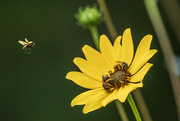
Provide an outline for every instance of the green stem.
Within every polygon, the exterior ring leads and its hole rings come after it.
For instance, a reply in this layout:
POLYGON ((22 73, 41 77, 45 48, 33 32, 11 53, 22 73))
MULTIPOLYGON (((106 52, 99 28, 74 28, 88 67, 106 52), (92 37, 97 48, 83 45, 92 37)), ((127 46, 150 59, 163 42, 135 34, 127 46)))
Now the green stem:
POLYGON ((133 99, 131 94, 129 94, 127 98, 130 105, 132 109, 134 114, 137 121, 142 121, 136 106, 133 99))
POLYGON ((89 28, 90 31, 94 41, 96 47, 98 51, 100 51, 99 42, 99 36, 98 31, 96 26, 93 26, 89 28))

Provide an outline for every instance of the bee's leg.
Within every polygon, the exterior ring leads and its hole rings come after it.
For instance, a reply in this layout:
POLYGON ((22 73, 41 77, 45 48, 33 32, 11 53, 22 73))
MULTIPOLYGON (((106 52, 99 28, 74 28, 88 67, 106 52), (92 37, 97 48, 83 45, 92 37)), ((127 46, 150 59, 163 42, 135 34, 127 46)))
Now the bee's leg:
POLYGON ((114 65, 114 70, 116 71, 120 70, 120 65, 118 64, 116 65, 114 65))
POLYGON ((112 75, 112 71, 110 71, 112 70, 108 71, 109 75, 112 75))
POLYGON ((27 54, 31 54, 31 48, 26 49, 28 50, 27 53, 27 54))

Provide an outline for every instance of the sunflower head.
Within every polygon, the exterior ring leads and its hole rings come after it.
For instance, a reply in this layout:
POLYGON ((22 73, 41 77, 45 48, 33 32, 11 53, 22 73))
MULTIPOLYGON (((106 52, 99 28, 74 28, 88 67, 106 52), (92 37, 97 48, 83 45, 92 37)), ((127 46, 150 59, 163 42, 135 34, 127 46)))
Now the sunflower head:
POLYGON ((126 29, 122 36, 117 37, 113 45, 105 35, 101 35, 100 40, 100 53, 86 44, 82 49, 86 59, 81 58, 77 57, 74 59, 74 63, 78 66, 81 72, 73 71, 69 72, 66 76, 66 78, 71 80, 78 85, 91 90, 80 94, 72 100, 71 104, 72 106, 77 105, 85 105, 83 109, 83 113, 87 113, 91 111, 95 110, 103 106, 105 106, 112 101, 117 99, 122 102, 126 102, 125 101, 129 93, 135 89, 143 86, 142 80, 146 74, 153 64, 146 62, 158 51, 155 49, 150 49, 152 39, 152 35, 146 35, 141 41, 134 56, 134 48, 130 29, 126 29))
POLYGON ((102 19, 103 20, 101 11, 96 7, 98 6, 94 4, 92 7, 88 6, 87 6, 83 9, 84 8, 80 7, 77 14, 75 14, 75 17, 77 20, 78 25, 83 27, 84 28, 88 28, 93 26, 97 26, 101 21, 102 23, 102 19))
POLYGON ((110 71, 108 72, 110 76, 106 75, 107 76, 102 76, 102 81, 104 89, 108 92, 110 92, 114 90, 124 86, 128 84, 130 81, 131 74, 129 73, 128 68, 128 64, 124 62, 121 62, 117 61, 117 63, 114 67, 114 72, 110 71))

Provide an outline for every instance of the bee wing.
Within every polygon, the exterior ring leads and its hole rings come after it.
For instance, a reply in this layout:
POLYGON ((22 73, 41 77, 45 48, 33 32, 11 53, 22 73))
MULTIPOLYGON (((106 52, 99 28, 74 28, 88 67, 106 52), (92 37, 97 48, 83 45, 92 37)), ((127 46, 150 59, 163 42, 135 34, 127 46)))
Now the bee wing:
POLYGON ((25 37, 25 42, 29 43, 27 42, 29 42, 25 37))
POLYGON ((26 45, 27 43, 23 41, 19 41, 21 40, 17 41, 22 45, 26 45))

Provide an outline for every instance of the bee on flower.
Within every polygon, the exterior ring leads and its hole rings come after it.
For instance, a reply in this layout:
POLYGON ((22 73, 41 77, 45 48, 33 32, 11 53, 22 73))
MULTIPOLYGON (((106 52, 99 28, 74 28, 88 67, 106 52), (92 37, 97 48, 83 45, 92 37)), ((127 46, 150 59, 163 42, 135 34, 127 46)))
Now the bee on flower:
POLYGON ((83 113, 87 113, 95 110, 105 106, 112 101, 117 99, 121 102, 125 102, 127 97, 129 93, 137 88, 143 87, 142 81, 144 77, 153 64, 146 62, 158 51, 155 49, 150 49, 152 39, 152 35, 147 35, 143 38, 138 46, 138 47, 136 52, 134 56, 134 47, 130 29, 126 29, 123 34, 122 37, 120 36, 117 37, 113 45, 111 43, 108 38, 104 35, 100 35, 100 53, 91 47, 86 44, 82 49, 86 59, 81 58, 77 56, 73 61, 79 68, 82 72, 74 71, 69 72, 66 76, 67 79, 71 80, 78 85, 85 88, 90 89, 90 90, 82 93, 75 97, 71 102, 71 106, 80 105, 85 105, 83 109, 83 113))

